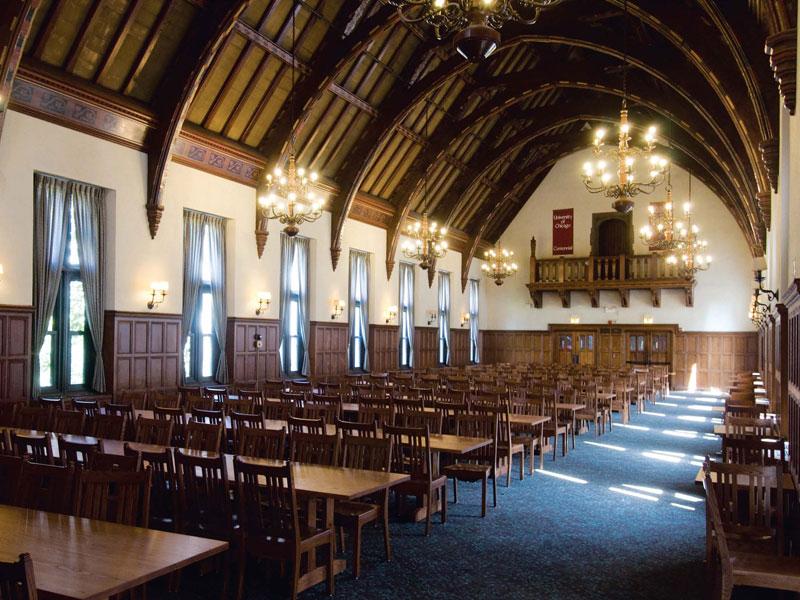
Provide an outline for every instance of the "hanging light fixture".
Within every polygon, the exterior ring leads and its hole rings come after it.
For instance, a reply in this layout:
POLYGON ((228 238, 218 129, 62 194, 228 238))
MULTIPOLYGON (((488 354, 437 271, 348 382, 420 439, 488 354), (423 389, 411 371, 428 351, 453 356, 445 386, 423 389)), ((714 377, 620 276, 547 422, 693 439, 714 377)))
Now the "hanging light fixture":
POLYGON ((517 263, 513 261, 513 251, 498 247, 497 250, 493 248, 484 252, 485 263, 481 265, 481 269, 489 278, 493 279, 495 284, 498 286, 502 285, 505 278, 515 275, 518 269, 517 263))
POLYGON ((692 177, 690 172, 689 177, 689 200, 683 204, 684 217, 682 221, 675 223, 674 232, 675 237, 674 248, 668 255, 666 259, 667 264, 680 265, 687 277, 692 278, 697 272, 708 270, 712 262, 712 256, 707 253, 708 242, 700 237, 700 227, 693 220, 691 188, 692 177))
MULTIPOLYGON (((293 130, 290 138, 288 159, 285 169, 277 165, 272 173, 266 173, 259 186, 258 194, 259 216, 263 219, 275 219, 285 226, 283 231, 289 236, 295 236, 299 231, 299 226, 304 223, 316 221, 322 215, 324 202, 315 185, 319 176, 314 172, 309 172, 296 164, 295 138, 293 130)), ((295 72, 296 32, 295 21, 296 7, 293 5, 291 18, 292 24, 292 40, 291 51, 292 55, 290 105, 291 123, 295 121, 295 72)))
POLYGON ((532 25, 537 21, 542 10, 559 4, 562 0, 389 0, 390 4, 396 7, 400 19, 407 23, 424 23, 432 27, 434 35, 440 41, 454 33, 453 44, 456 51, 466 59, 473 62, 488 58, 499 46, 501 42, 500 30, 507 21, 515 21, 525 25, 532 25))
MULTIPOLYGON (((675 221, 674 210, 674 205, 672 197, 671 174, 669 171, 665 188, 666 194, 665 202, 651 203, 648 207, 648 224, 643 226, 640 230, 640 239, 647 244, 651 253, 659 255, 671 253, 677 249, 679 240, 678 234, 684 227, 683 221, 675 221)), ((687 203, 684 207, 684 218, 690 218, 691 205, 687 203)))
POLYGON ((657 140, 657 131, 655 126, 649 126, 643 137, 642 147, 631 145, 631 124, 628 120, 627 100, 628 42, 628 19, 627 0, 624 2, 624 52, 622 69, 623 75, 623 94, 618 131, 618 138, 616 147, 606 145, 607 130, 601 127, 594 131, 593 149, 597 160, 584 163, 583 179, 586 189, 592 193, 602 193, 615 201, 611 204, 615 210, 622 213, 630 212, 633 208, 634 202, 633 198, 641 193, 648 194, 655 190, 664 180, 668 164, 667 159, 654 153, 657 140))
MULTIPOLYGON (((429 269, 435 264, 436 260, 443 257, 447 252, 448 244, 445 238, 448 232, 446 227, 439 227, 435 221, 429 221, 427 210, 428 194, 428 171, 426 171, 423 183, 423 192, 425 205, 421 219, 407 225, 405 234, 410 238, 402 244, 401 249, 405 257, 417 261, 421 269, 425 270, 429 269)), ((428 139, 428 99, 425 98, 425 139, 428 139)))

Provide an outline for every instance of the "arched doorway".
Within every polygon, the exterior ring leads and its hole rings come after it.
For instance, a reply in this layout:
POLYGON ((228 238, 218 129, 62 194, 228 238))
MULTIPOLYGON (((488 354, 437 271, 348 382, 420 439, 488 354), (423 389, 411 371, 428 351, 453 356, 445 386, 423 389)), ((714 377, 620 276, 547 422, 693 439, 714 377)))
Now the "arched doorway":
MULTIPOLYGON (((618 257, 624 255, 629 256, 633 254, 633 230, 632 215, 615 212, 597 213, 592 215, 591 247, 593 257, 618 257)), ((620 272, 622 261, 609 258, 604 260, 595 260, 595 271, 594 276, 596 280, 620 279, 622 275, 620 272)))

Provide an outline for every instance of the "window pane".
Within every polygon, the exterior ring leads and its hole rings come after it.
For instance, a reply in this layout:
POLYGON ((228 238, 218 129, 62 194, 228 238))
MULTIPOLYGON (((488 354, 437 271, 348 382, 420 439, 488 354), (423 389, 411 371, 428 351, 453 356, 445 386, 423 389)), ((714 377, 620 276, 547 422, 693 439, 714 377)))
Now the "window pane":
POLYGON ((86 308, 84 291, 82 282, 74 280, 69 282, 69 330, 72 332, 84 332, 86 317, 85 319, 86 308))
POLYGON ((361 354, 362 347, 360 338, 355 338, 352 344, 354 352, 353 361, 353 369, 359 369, 362 367, 361 354))
POLYGON ((290 310, 289 321, 289 333, 291 336, 295 336, 299 335, 299 304, 297 300, 291 300, 289 310, 290 310))
POLYGON ((290 354, 290 366, 289 371, 295 373, 299 371, 299 341, 297 337, 291 337, 290 340, 289 352, 290 354))
POLYGON ((205 378, 212 377, 213 373, 212 368, 212 339, 210 335, 203 335, 202 340, 202 357, 201 377, 205 378))
POLYGON ((213 333, 212 314, 213 316, 213 299, 211 293, 203 293, 201 302, 200 325, 200 331, 203 335, 207 335, 213 333))
POLYGON ((209 230, 207 224, 204 228, 201 255, 201 275, 203 283, 211 283, 211 260, 210 253, 209 230))
POLYGON ((70 338, 70 385, 80 385, 84 383, 85 358, 84 354, 85 346, 84 336, 79 334, 78 335, 72 334, 70 338))
POLYGON ((75 217, 74 210, 71 208, 69 218, 68 236, 67 257, 67 266, 79 266, 79 259, 77 241, 75 234, 76 227, 75 224, 75 217))
POLYGON ((191 378, 191 338, 192 337, 188 336, 184 348, 183 358, 184 366, 184 375, 186 379, 191 378))
POLYGON ((43 345, 39 355, 40 365, 39 377, 40 387, 44 388, 53 387, 53 370, 52 360, 53 338, 51 334, 45 336, 43 345))

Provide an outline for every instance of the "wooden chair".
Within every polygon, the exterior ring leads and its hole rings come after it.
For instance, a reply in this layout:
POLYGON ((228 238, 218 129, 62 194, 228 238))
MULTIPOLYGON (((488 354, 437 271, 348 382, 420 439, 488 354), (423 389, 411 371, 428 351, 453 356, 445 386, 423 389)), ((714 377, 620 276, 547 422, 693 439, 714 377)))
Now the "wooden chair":
POLYGON ((224 404, 229 398, 229 393, 227 388, 223 386, 206 386, 202 388, 201 393, 202 397, 206 399, 210 399, 214 405, 224 404))
POLYGON ((332 435, 311 433, 306 433, 294 431, 289 435, 290 443, 290 460, 294 462, 332 466, 337 464, 339 447, 339 437, 335 434, 332 435))
POLYGON ((73 409, 84 413, 88 417, 93 417, 100 413, 99 402, 95 399, 85 399, 73 398, 72 403, 73 409))
POLYGON ((11 443, 16 455, 22 457, 29 456, 31 461, 43 464, 53 464, 54 460, 52 445, 52 434, 48 433, 32 432, 24 433, 13 431, 11 433, 11 443))
POLYGON ((779 437, 780 435, 777 425, 773 420, 769 419, 738 417, 726 415, 725 420, 725 437, 740 438, 755 437, 760 438, 779 437))
POLYGON ((752 436, 741 438, 734 438, 725 435, 722 440, 722 452, 724 463, 751 464, 766 466, 779 465, 782 469, 786 462, 786 457, 784 440, 780 438, 759 438, 752 436))
POLYGON ((242 427, 239 432, 239 445, 236 450, 239 455, 243 456, 281 460, 286 457, 286 434, 285 429, 271 429, 242 427))
POLYGON ((467 402, 459 402, 449 398, 447 399, 438 399, 434 401, 434 408, 437 413, 441 413, 442 417, 442 433, 454 434, 457 429, 456 422, 458 416, 469 413, 469 406, 467 402))
POLYGON ((66 408, 64 398, 59 395, 54 396, 39 396, 38 401, 39 406, 46 408, 50 408, 51 410, 58 409, 64 410, 66 408))
POLYGON ((21 401, 10 401, 0 400, 0 427, 10 427, 15 425, 15 418, 17 410, 23 405, 21 401))
POLYGON ((126 421, 127 417, 122 415, 102 414, 97 414, 89 419, 87 426, 87 431, 88 435, 102 439, 115 440, 122 440, 126 429, 126 421))
POLYGON ((147 405, 150 407, 158 405, 158 406, 176 408, 180 407, 182 398, 181 394, 179 390, 167 391, 162 390, 160 391, 151 392, 148 396, 148 400, 147 405))
POLYGON ((88 463, 88 469, 95 471, 121 471, 136 472, 140 470, 141 462, 138 455, 127 455, 111 454, 99 451, 94 451, 89 454, 88 463))
POLYGON ((146 390, 126 390, 121 393, 120 400, 120 404, 130 404, 135 409, 142 410, 150 408, 153 403, 149 397, 146 390))
MULTIPOLYGON (((214 452, 202 452, 184 449, 176 449, 174 455, 177 478, 178 500, 178 531, 185 534, 226 541, 233 545, 237 536, 234 526, 232 501, 229 491, 225 455, 214 452)), ((230 559, 230 551, 225 555, 222 598, 226 597, 230 559)))
POLYGON ((173 437, 173 428, 175 421, 171 419, 148 419, 140 415, 136 421, 134 439, 135 442, 162 446, 167 446, 171 445, 173 437))
MULTIPOLYGON (((524 481, 524 467, 525 445, 514 440, 512 435, 510 423, 510 409, 507 402, 503 402, 500 406, 494 407, 477 405, 474 410, 476 414, 488 414, 497 416, 498 421, 496 442, 497 450, 497 463, 495 475, 499 476, 506 475, 506 486, 509 487, 511 482, 511 471, 513 467, 513 456, 519 456, 519 479, 524 481)), ((530 459, 533 460, 533 454, 530 459)))
POLYGON ((225 423, 225 412, 221 409, 205 409, 193 407, 190 412, 191 414, 191 421, 201 423, 216 425, 225 423))
POLYGON ((136 419, 135 410, 133 404, 127 403, 116 403, 110 402, 105 404, 104 411, 106 415, 114 415, 124 417, 126 426, 123 435, 123 439, 132 439, 135 433, 134 426, 136 419))
POLYGON ((446 490, 447 478, 443 476, 434 476, 432 454, 430 446, 430 432, 425 428, 413 428, 386 426, 383 434, 392 438, 393 442, 392 471, 402 473, 409 473, 411 477, 410 481, 401 483, 394 487, 398 500, 398 509, 402 509, 402 499, 409 494, 418 498, 426 508, 426 515, 425 536, 429 535, 431 530, 431 517, 434 507, 433 495, 438 495, 441 506, 441 517, 442 523, 446 522, 447 511, 446 490))
POLYGON ((53 409, 51 429, 54 433, 80 435, 84 435, 85 415, 82 411, 71 410, 53 409))
POLYGON ((335 425, 336 423, 337 432, 341 438, 348 436, 354 436, 375 438, 378 437, 378 426, 377 422, 367 423, 363 423, 344 420, 336 418, 335 425))
POLYGON ((265 398, 262 391, 255 389, 238 389, 238 398, 241 400, 249 401, 251 405, 251 412, 261 411, 263 407, 265 398))
POLYGON ((456 419, 457 434, 462 436, 491 438, 493 443, 473 451, 463 457, 459 457, 456 463, 443 467, 443 474, 453 479, 454 504, 458 501, 457 481, 481 482, 482 499, 481 504, 481 516, 486 517, 488 478, 492 477, 493 497, 493 506, 497 507, 497 477, 498 455, 498 414, 485 414, 471 415, 461 414, 456 419))
POLYGON ((75 474, 74 466, 61 466, 36 463, 26 457, 22 462, 13 503, 18 506, 39 510, 64 514, 71 514, 73 507, 72 503, 75 474))
POLYGON ((265 419, 272 420, 287 421, 291 415, 292 407, 291 405, 280 401, 272 400, 265 400, 263 407, 263 414, 265 419))
POLYGON ((290 436, 295 432, 307 433, 311 433, 319 435, 325 435, 327 432, 325 419, 308 419, 291 416, 287 419, 288 425, 288 432, 290 436))
POLYGON ((302 414, 304 418, 316 419, 320 418, 324 419, 326 423, 331 423, 341 416, 341 401, 340 397, 335 395, 331 396, 316 394, 312 394, 310 399, 306 400, 303 405, 302 414))
MULTIPOLYGON (((361 558, 362 528, 367 524, 378 520, 382 522, 386 560, 391 561, 391 549, 389 529, 389 490, 385 489, 375 499, 367 498, 354 501, 336 501, 334 508, 334 520, 335 526, 350 533, 353 540, 354 574, 357 579, 361 571, 361 558)), ((391 468, 392 438, 380 438, 344 433, 342 441, 342 466, 349 468, 388 472, 391 468)), ((342 535, 342 546, 344 549, 344 536, 342 535)))
POLYGON ((23 459, 20 457, 9 454, 0 454, 0 484, 0 504, 12 504, 17 487, 23 459))
MULTIPOLYGON (((236 398, 238 399, 229 399, 219 406, 223 410, 224 414, 229 415, 235 412, 245 414, 254 414, 254 409, 253 402, 249 399, 236 398)), ((261 414, 259 410, 257 414, 261 414)))
POLYGON ((394 407, 388 401, 382 400, 377 401, 360 399, 359 404, 359 409, 357 417, 359 422, 364 423, 377 423, 381 428, 385 425, 393 425, 395 417, 394 407))
POLYGON ((191 450, 201 450, 213 452, 220 452, 222 438, 224 431, 222 424, 209 424, 192 421, 186 424, 185 433, 185 438, 183 448, 191 450))
POLYGON ((37 592, 34 574, 33 562, 31 556, 27 553, 19 554, 19 560, 15 562, 0 562, 0 597, 4 600, 37 600, 37 592))
POLYGON ((443 413, 435 411, 415 410, 417 411, 407 411, 402 413, 400 421, 403 427, 414 428, 427 428, 430 434, 441 434, 443 425, 443 413))
POLYGON ((83 469, 77 472, 74 511, 75 516, 129 525, 146 527, 149 523, 149 504, 151 480, 151 472, 149 468, 138 472, 116 471, 95 471, 83 469))
POLYGON ((568 451, 568 436, 572 433, 574 441, 574 433, 571 420, 562 418, 561 412, 557 407, 557 394, 550 394, 545 397, 545 402, 544 406, 545 414, 552 418, 544 424, 544 436, 547 438, 553 438, 553 460, 555 461, 558 442, 558 437, 562 436, 562 456, 566 456, 568 451))
POLYGON ((706 495, 707 519, 707 537, 710 548, 708 552, 709 559, 707 563, 712 570, 716 571, 714 596, 726 600, 730 599, 734 586, 756 587, 790 591, 800 594, 800 558, 738 552, 730 550, 728 543, 728 533, 725 528, 720 509, 720 501, 716 493, 716 488, 707 472, 703 482, 706 495))
POLYGON ((186 414, 183 408, 171 408, 156 406, 152 409, 155 420, 168 420, 173 422, 172 435, 172 445, 176 447, 182 446, 184 441, 186 424, 187 424, 186 414))
POLYGON ((240 413, 235 411, 230 414, 230 420, 231 428, 230 432, 232 447, 235 451, 240 446, 240 430, 245 427, 253 429, 264 429, 264 420, 261 414, 247 413, 240 413))
POLYGON ((58 444, 61 460, 63 464, 69 464, 73 463, 77 465, 88 466, 90 453, 100 450, 100 440, 92 437, 58 435, 58 444))
POLYGON ((256 463, 237 456, 234 460, 234 470, 237 492, 240 533, 237 599, 242 598, 247 555, 283 562, 292 562, 291 598, 296 599, 298 593, 315 584, 318 579, 309 573, 307 577, 301 575, 303 555, 314 556, 319 548, 327 548, 327 562, 324 568, 328 594, 333 595, 335 587, 334 576, 334 551, 335 541, 333 529, 315 529, 301 524, 291 465, 271 466, 256 463))
MULTIPOLYGON (((783 554, 783 472, 780 466, 725 464, 710 461, 708 457, 704 463, 704 473, 714 482, 713 486, 718 509, 729 545, 733 544, 735 550, 763 552, 771 554, 783 554)), ((712 540, 707 536, 707 558, 710 559, 712 540)))
POLYGON ((584 404, 586 408, 576 411, 575 418, 580 422, 592 422, 594 426, 595 435, 598 436, 605 433, 605 425, 608 412, 598 405, 597 388, 596 383, 589 383, 580 394, 580 402, 584 404))
POLYGON ((29 429, 39 431, 49 431, 51 428, 52 410, 48 407, 38 407, 20 406, 15 413, 14 427, 22 429, 29 429))
POLYGON ((124 448, 125 456, 137 460, 143 468, 150 468, 152 475, 151 480, 150 503, 150 527, 157 529, 175 532, 178 512, 178 500, 173 452, 168 446, 160 450, 142 450, 133 448, 126 442, 124 448))

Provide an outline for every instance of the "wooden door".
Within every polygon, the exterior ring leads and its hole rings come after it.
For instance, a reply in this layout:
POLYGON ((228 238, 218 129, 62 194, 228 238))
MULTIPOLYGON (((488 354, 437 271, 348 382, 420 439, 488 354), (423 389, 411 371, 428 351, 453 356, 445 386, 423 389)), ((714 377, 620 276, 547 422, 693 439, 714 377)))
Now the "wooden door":
POLYGON ((619 256, 627 253, 628 244, 627 241, 627 227, 625 221, 618 219, 608 219, 599 224, 598 230, 598 256, 619 256))
POLYGON ((595 349, 595 337, 593 333, 581 333, 577 335, 577 348, 578 364, 595 366, 595 357, 594 353, 595 349))
POLYGON ((563 365, 569 365, 573 363, 573 351, 574 347, 573 340, 573 333, 559 333, 557 339, 557 348, 558 364, 563 365))
POLYGON ((647 345, 647 336, 642 333, 630 333, 628 337, 628 360, 632 362, 643 363, 647 362, 648 358, 647 345))
POLYGON ((656 363, 671 363, 671 358, 672 354, 671 350, 671 334, 667 332, 652 332, 649 337, 650 354, 649 361, 656 363))
POLYGON ((597 366, 606 369, 618 369, 624 367, 627 355, 625 345, 625 337, 621 331, 605 330, 601 330, 595 342, 599 353, 597 357, 597 366))

